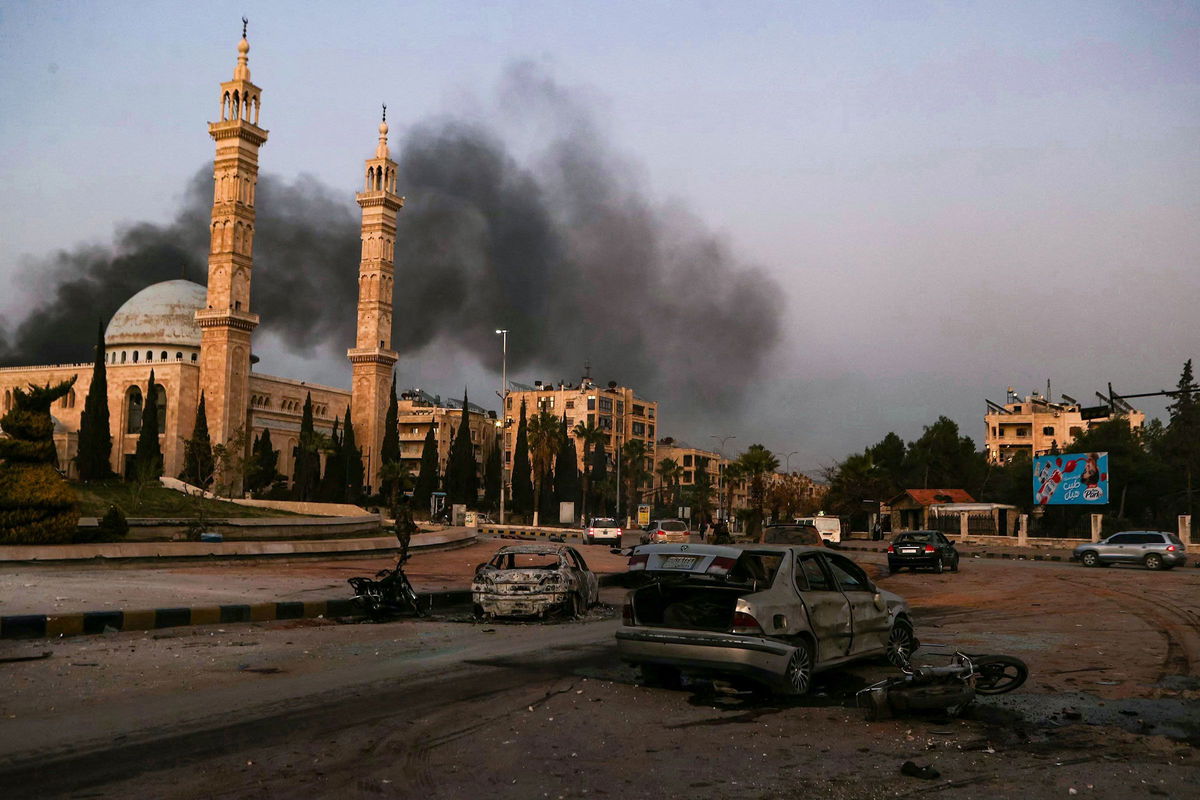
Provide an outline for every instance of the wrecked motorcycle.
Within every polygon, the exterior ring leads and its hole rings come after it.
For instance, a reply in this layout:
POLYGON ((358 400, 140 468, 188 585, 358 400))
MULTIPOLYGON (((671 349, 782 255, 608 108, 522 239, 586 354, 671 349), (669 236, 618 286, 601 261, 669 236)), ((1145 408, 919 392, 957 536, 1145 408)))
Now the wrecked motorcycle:
POLYGON ((369 619, 376 621, 399 615, 409 615, 424 616, 429 613, 429 608, 422 608, 419 598, 403 570, 403 565, 407 559, 406 553, 398 561, 394 568, 379 571, 374 578, 360 577, 349 578, 348 582, 355 592, 353 600, 369 619))
POLYGON ((1028 678, 1028 666, 1020 659, 1012 656, 972 654, 956 651, 951 664, 940 666, 914 666, 909 663, 900 667, 904 675, 886 679, 858 692, 859 705, 865 705, 869 720, 885 719, 896 714, 919 711, 941 711, 955 717, 974 700, 976 694, 986 695, 1007 693, 1021 686, 1028 678))

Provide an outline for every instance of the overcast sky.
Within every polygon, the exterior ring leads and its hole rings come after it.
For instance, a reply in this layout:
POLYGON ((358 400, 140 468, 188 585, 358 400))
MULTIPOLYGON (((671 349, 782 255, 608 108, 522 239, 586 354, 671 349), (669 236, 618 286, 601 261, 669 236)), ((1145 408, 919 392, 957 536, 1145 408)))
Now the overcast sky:
MULTIPOLYGON (((0 263, 0 311, 9 330, 27 313, 38 261, 58 249, 108 242, 123 223, 172 220, 189 179, 214 153, 204 124, 218 114, 218 83, 231 75, 242 14, 250 16, 250 67, 263 92, 263 171, 289 179, 307 173, 353 197, 383 101, 397 142, 409 126, 446 115, 485 118, 494 111, 502 77, 513 64, 529 60, 584 104, 608 145, 654 204, 692 214, 740 260, 773 276, 784 302, 781 339, 742 411, 716 423, 697 413, 664 413, 660 432, 708 445, 712 434, 733 435, 728 451, 760 441, 806 470, 830 463, 894 430, 910 441, 942 413, 982 444, 984 397, 1002 402, 1007 386, 1090 397, 1109 382, 1125 393, 1172 387, 1184 360, 1200 355, 1200 5, 1193 2, 802 3, 656 2, 155 3, 9 2, 0 7, 0 263)), ((475 400, 498 384, 499 346, 493 354, 414 355, 400 361, 401 381, 450 395, 471 384, 475 400)), ((306 360, 261 336, 256 346, 272 373, 349 385, 345 359, 324 352, 306 360)), ((508 144, 519 154, 524 142, 513 127, 508 144)), ((1139 404, 1156 415, 1162 403, 1139 404)))

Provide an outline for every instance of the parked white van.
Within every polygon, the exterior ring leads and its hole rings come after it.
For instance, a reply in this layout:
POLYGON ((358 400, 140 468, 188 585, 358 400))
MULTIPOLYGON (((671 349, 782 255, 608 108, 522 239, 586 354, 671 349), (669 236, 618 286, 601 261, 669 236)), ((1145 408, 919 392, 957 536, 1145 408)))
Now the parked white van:
POLYGON ((795 520, 794 525, 810 525, 816 528, 825 542, 839 543, 842 537, 841 520, 835 516, 813 516, 811 517, 799 518, 795 520))

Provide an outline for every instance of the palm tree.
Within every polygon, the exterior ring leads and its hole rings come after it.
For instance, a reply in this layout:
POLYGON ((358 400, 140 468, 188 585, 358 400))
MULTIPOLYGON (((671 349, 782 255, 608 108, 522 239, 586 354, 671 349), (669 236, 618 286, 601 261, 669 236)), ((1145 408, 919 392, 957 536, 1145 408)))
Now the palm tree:
POLYGON ((722 478, 724 490, 724 495, 720 500, 725 511, 725 518, 728 523, 732 515, 733 496, 737 485, 744 477, 742 468, 737 460, 726 463, 722 478))
POLYGON ((779 462, 772 452, 760 444, 753 444, 736 461, 744 477, 749 478, 751 499, 754 509, 754 529, 748 533, 756 535, 763 522, 766 490, 766 476, 778 469, 779 462))
POLYGON ((560 418, 547 411, 543 410, 529 419, 527 431, 531 463, 535 486, 534 506, 535 524, 539 522, 538 515, 541 505, 541 496, 550 473, 554 457, 558 453, 561 437, 560 418))
POLYGON ((627 489, 627 512, 633 512, 640 499, 640 488, 649 476, 646 463, 649 456, 647 445, 645 441, 638 439, 631 439, 622 446, 622 478, 625 482, 627 489))
POLYGON ((664 492, 664 498, 669 490, 673 506, 679 506, 678 487, 683 470, 677 460, 669 458, 664 458, 658 464, 656 471, 660 479, 664 492))
POLYGON ((593 423, 582 421, 576 424, 572 432, 583 444, 583 507, 582 511, 583 517, 587 519, 587 501, 591 491, 589 484, 591 471, 591 447, 607 440, 606 434, 593 423))

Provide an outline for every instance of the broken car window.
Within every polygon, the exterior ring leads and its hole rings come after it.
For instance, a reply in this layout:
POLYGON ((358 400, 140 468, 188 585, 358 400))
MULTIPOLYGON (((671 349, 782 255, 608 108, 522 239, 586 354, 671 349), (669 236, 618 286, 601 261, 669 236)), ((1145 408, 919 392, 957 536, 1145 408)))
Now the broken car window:
POLYGON ((833 588, 830 583, 816 556, 802 556, 798 559, 797 582, 802 591, 829 591, 833 588))
POLYGON ((837 557, 830 557, 829 563, 835 579, 842 591, 868 591, 869 583, 865 574, 858 566, 843 558, 837 557))
POLYGON ((561 562, 558 554, 522 553, 499 553, 490 562, 491 566, 504 570, 511 569, 538 569, 555 570, 559 568, 561 562))

